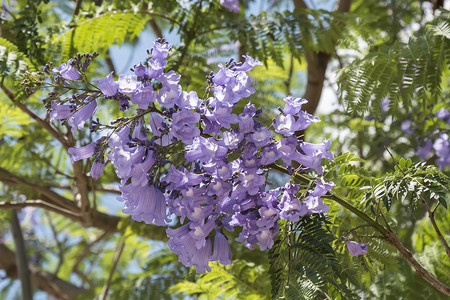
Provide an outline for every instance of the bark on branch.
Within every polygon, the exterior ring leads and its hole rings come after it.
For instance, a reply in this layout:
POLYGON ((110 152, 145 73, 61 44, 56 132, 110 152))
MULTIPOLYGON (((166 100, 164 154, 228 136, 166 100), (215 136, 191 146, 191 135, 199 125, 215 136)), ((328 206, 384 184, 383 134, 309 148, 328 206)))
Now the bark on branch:
MULTIPOLYGON (((35 266, 30 264, 29 266, 33 286, 38 289, 44 291, 50 295, 63 299, 72 299, 88 291, 83 288, 76 286, 59 278, 48 272, 41 270, 35 266)), ((13 278, 18 278, 18 273, 17 271, 18 265, 15 259, 15 253, 3 244, 0 244, 0 269, 4 269, 8 277, 13 278)))
MULTIPOLYGON (((319 103, 323 88, 325 79, 325 75, 328 64, 331 57, 331 53, 319 52, 306 52, 305 57, 307 64, 307 83, 305 92, 303 97, 309 101, 302 108, 313 115, 319 103)), ((347 12, 350 10, 351 0, 340 0, 337 7, 336 11, 341 12, 347 12)), ((308 7, 303 0, 293 0, 295 9, 304 9, 308 7)), ((332 42, 336 44, 337 40, 332 42)))
MULTIPOLYGON (((63 197, 47 188, 31 182, 0 167, 0 181, 9 186, 13 186, 22 192, 33 192, 38 200, 30 200, 23 202, 4 202, 0 203, 0 209, 12 208, 16 209, 28 206, 40 207, 65 216, 77 222, 86 227, 94 227, 110 233, 120 232, 119 223, 126 218, 110 215, 94 210, 90 210, 91 221, 87 223, 83 217, 82 212, 75 202, 63 197)), ((154 240, 159 240, 164 241, 168 239, 164 227, 142 223, 133 223, 138 227, 139 235, 154 240)))

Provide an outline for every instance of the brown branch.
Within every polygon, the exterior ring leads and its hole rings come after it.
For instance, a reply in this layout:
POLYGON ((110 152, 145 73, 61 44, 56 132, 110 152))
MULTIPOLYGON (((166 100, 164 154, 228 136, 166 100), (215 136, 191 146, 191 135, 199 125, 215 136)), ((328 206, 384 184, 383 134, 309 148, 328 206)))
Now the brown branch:
MULTIPOLYGON (((419 276, 423 278, 439 291, 450 296, 450 287, 448 287, 442 283, 432 275, 416 260, 408 249, 407 249, 393 232, 385 228, 367 215, 355 207, 345 199, 332 191, 330 191, 331 196, 324 196, 323 199, 327 198, 336 202, 359 217, 367 222, 371 226, 383 235, 386 240, 398 249, 402 257, 415 269, 419 276)), ((280 172, 291 175, 288 170, 275 164, 271 164, 271 168, 280 172)), ((307 182, 313 180, 301 174, 295 174, 294 176, 300 180, 307 182)))
POLYGON ((125 245, 126 236, 123 236, 120 243, 117 248, 112 267, 108 277, 107 281, 102 290, 101 294, 99 298, 101 300, 105 300, 107 296, 111 283, 113 275, 117 266, 125 245))
POLYGON ((78 15, 80 11, 82 2, 82 0, 76 0, 76 2, 73 15, 74 17, 78 15))
MULTIPOLYGON (((81 224, 86 227, 94 227, 109 232, 120 232, 119 223, 127 218, 110 215, 96 211, 90 211, 91 222, 87 223, 83 217, 80 209, 75 203, 44 187, 27 181, 27 180, 9 172, 0 167, 0 181, 9 186, 19 186, 18 190, 25 192, 34 191, 40 199, 38 200, 30 200, 23 202, 0 202, 0 209, 17 209, 29 206, 40 207, 65 216, 81 224)), ((134 226, 139 226, 138 233, 140 236, 155 240, 167 241, 167 237, 164 227, 142 223, 133 222, 134 226)))
POLYGON ((63 208, 70 211, 74 211, 74 205, 73 201, 71 201, 48 189, 40 185, 27 181, 27 180, 12 173, 3 168, 0 168, 0 181, 2 181, 9 185, 20 185, 27 188, 32 190, 44 196, 50 200, 49 202, 55 206, 63 208))
POLYGON ((25 207, 37 207, 45 209, 71 218, 78 218, 81 216, 75 212, 69 211, 55 205, 46 201, 44 201, 39 199, 37 200, 29 200, 21 202, 0 202, 0 209, 6 210, 7 209, 21 209, 25 207))
POLYGON ((26 107, 26 105, 18 101, 16 101, 14 94, 6 87, 1 83, 0 82, 0 87, 5 93, 10 100, 21 110, 28 115, 34 120, 42 127, 54 137, 67 149, 68 149, 68 142, 62 134, 52 125, 39 117, 26 107))
POLYGON ((399 251, 401 255, 416 271, 418 275, 424 279, 431 285, 444 294, 450 297, 450 288, 439 281, 430 274, 414 257, 411 252, 407 249, 405 247, 398 238, 393 232, 386 232, 385 236, 388 242, 395 246, 399 251))
MULTIPOLYGON (((44 291, 50 295, 63 299, 72 299, 88 291, 83 288, 76 286, 59 278, 51 273, 41 270, 37 267, 31 264, 29 266, 31 274, 31 278, 33 286, 38 289, 44 291)), ((3 244, 0 244, 0 268, 5 270, 7 276, 11 278, 18 278, 17 267, 17 263, 15 257, 15 253, 3 244)))
MULTIPOLYGON (((430 208, 430 207, 423 197, 419 193, 419 198, 424 205, 427 211, 431 222, 433 227, 437 234, 440 240, 444 246, 447 255, 450 259, 450 248, 448 244, 437 225, 437 224, 434 217, 435 208, 433 211, 430 208)), ((439 205, 436 205, 436 209, 437 207, 439 205)))
POLYGON ((11 224, 11 228, 13 235, 14 242, 16 250, 15 256, 17 263, 17 270, 21 283, 22 299, 27 300, 32 300, 32 295, 31 280, 30 271, 27 258, 25 244, 19 220, 16 211, 13 210, 12 212, 11 224))
MULTIPOLYGON (((46 130, 62 144, 66 150, 75 145, 71 132, 68 128, 68 134, 67 138, 56 129, 51 124, 37 116, 22 103, 21 103, 15 99, 14 94, 10 90, 0 83, 1 88, 12 102, 24 112, 32 118, 42 127, 46 130)), ((83 171, 81 162, 77 161, 78 162, 73 162, 74 176, 79 195, 78 203, 85 222, 88 225, 91 221, 91 213, 89 197, 88 190, 88 182, 86 174, 83 171)))
POLYGON ((158 38, 163 38, 163 35, 161 30, 159 26, 154 19, 150 19, 149 22, 150 25, 153 31, 158 38))
MULTIPOLYGON (((318 106, 322 92, 324 84, 326 70, 330 59, 331 59, 331 53, 319 52, 305 52, 305 58, 307 62, 307 83, 305 92, 303 97, 309 101, 302 108, 312 115, 318 106)), ((337 7, 336 11, 341 12, 347 12, 350 10, 351 0, 340 0, 337 7)), ((295 9, 304 9, 308 7, 303 0, 293 0, 295 9)), ((336 44, 337 40, 332 42, 336 44)))
POLYGON ((108 47, 107 52, 106 62, 109 68, 110 72, 112 72, 117 73, 113 62, 111 56, 109 48, 108 47))
MULTIPOLYGON (((159 26, 153 18, 152 17, 149 21, 149 23, 153 31, 158 38, 163 38, 162 30, 161 30, 159 26)), ((148 10, 148 3, 144 3, 142 7, 143 12, 148 10)))

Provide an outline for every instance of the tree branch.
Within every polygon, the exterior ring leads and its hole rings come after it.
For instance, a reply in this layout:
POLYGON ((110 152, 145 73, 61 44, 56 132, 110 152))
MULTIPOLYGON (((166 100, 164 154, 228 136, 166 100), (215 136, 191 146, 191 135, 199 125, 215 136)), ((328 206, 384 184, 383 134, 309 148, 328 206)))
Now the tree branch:
POLYGON ((16 250, 15 256, 17 263, 17 267, 18 275, 20 279, 21 283, 22 295, 22 299, 27 300, 32 300, 32 293, 30 272, 26 252, 25 244, 20 224, 16 211, 12 210, 11 227, 15 246, 16 250))
MULTIPOLYGON (((416 270, 417 274, 438 290, 446 295, 450 295, 450 287, 448 287, 434 277, 415 259, 411 253, 401 242, 395 234, 378 223, 369 216, 352 205, 342 197, 331 191, 328 192, 332 195, 328 197, 338 203, 365 221, 371 226, 381 233, 387 241, 397 248, 404 259, 416 270)), ((270 165, 274 169, 286 174, 291 175, 288 170, 275 164, 270 165)), ((294 176, 299 179, 306 182, 310 182, 312 180, 301 174, 295 174, 294 176)))
MULTIPOLYGON (((302 108, 312 115, 318 106, 324 85, 325 75, 328 64, 331 57, 331 53, 319 52, 305 52, 305 58, 307 62, 307 83, 305 92, 303 97, 309 101, 302 108)), ((350 10, 351 0, 340 0, 337 7, 336 11, 341 12, 347 12, 350 10)), ((295 9, 304 9, 308 7, 303 0, 293 0, 295 9)), ((332 42, 336 44, 337 40, 332 42)))
MULTIPOLYGON (((91 222, 87 223, 83 217, 79 207, 72 201, 63 197, 56 193, 46 188, 30 182, 25 179, 14 174, 0 167, 0 181, 9 186, 14 186, 19 185, 19 190, 25 193, 31 190, 39 196, 40 200, 30 200, 23 202, 0 202, 0 209, 16 209, 28 206, 40 207, 65 216, 87 227, 94 227, 109 232, 120 232, 119 223, 127 219, 111 215, 96 211, 90 211, 91 222)), ((138 226, 138 235, 155 240, 167 241, 167 237, 164 227, 153 225, 148 225, 144 223, 132 222, 133 226, 138 226)))
POLYGON ((75 212, 70 211, 64 209, 45 201, 39 199, 37 200, 29 200, 21 202, 0 202, 0 209, 6 210, 7 209, 21 209, 25 207, 37 207, 41 208, 72 218, 78 218, 81 216, 75 212))
MULTIPOLYGON (((35 266, 30 264, 29 267, 33 286, 38 289, 46 292, 50 295, 63 299, 72 299, 88 291, 83 288, 76 286, 59 278, 51 273, 40 270, 35 266)), ((18 278, 17 268, 18 268, 15 257, 15 253, 3 244, 0 244, 0 268, 4 270, 9 278, 18 278)))
POLYGON ((43 128, 48 132, 55 138, 67 149, 68 149, 68 142, 62 134, 53 126, 49 123, 39 117, 26 107, 26 105, 18 101, 16 101, 14 94, 6 87, 0 81, 0 87, 11 101, 13 103, 21 110, 28 115, 34 120, 43 128))
POLYGON ((401 255, 416 271, 418 275, 424 279, 431 285, 444 294, 450 297, 450 288, 439 281, 435 278, 416 260, 412 254, 401 242, 396 235, 392 232, 388 232, 384 235, 388 242, 395 246, 399 251, 401 255))
MULTIPOLYGON (((447 255, 450 259, 450 248, 448 244, 437 225, 436 220, 435 222, 434 214, 435 210, 431 211, 430 207, 423 197, 419 193, 419 198, 424 205, 427 211, 431 222, 433 227, 437 234, 440 240, 444 246, 447 255)), ((439 205, 436 205, 436 209, 437 207, 439 205)))

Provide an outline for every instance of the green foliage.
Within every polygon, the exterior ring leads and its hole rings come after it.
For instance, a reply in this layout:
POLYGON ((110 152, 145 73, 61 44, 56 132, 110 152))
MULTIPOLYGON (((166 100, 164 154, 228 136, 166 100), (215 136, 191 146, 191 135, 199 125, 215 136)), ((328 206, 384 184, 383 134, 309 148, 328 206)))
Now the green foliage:
POLYGON ((343 69, 339 80, 341 84, 341 98, 345 103, 351 113, 361 115, 369 111, 379 117, 381 113, 381 102, 386 96, 391 102, 388 110, 396 117, 410 111, 415 103, 424 108, 429 104, 435 104, 441 95, 441 88, 443 71, 447 68, 450 58, 450 28, 449 24, 450 18, 450 13, 445 11, 424 29, 414 34, 407 43, 396 42, 391 45, 374 46, 364 58, 355 60, 343 69))
POLYGON ((327 161, 324 170, 324 176, 329 180, 333 181, 336 185, 336 190, 340 193, 338 194, 346 195, 347 198, 352 199, 356 202, 359 199, 364 195, 364 190, 368 188, 375 179, 367 168, 360 166, 365 161, 351 153, 347 152, 336 157, 334 161, 327 161))
POLYGON ((270 267, 269 272, 271 276, 272 286, 272 299, 276 299, 284 297, 287 299, 316 299, 319 297, 326 297, 335 291, 347 299, 356 297, 352 293, 346 286, 346 279, 345 271, 339 261, 334 250, 331 245, 335 239, 329 228, 330 223, 322 216, 316 216, 305 216, 301 218, 299 222, 290 225, 286 223, 281 229, 276 239, 273 247, 269 252, 270 267))
POLYGON ((266 289, 270 283, 267 274, 267 267, 264 265, 255 265, 254 263, 239 259, 233 261, 232 266, 223 266, 217 263, 210 263, 212 271, 201 276, 194 282, 185 280, 173 286, 169 289, 169 293, 188 295, 197 295, 199 299, 241 299, 245 300, 268 299, 268 295, 266 289))
POLYGON ((55 39, 56 43, 61 43, 62 53, 61 60, 63 61, 79 52, 84 53, 105 50, 110 46, 114 44, 121 44, 127 39, 132 40, 138 36, 144 28, 147 22, 150 18, 150 14, 142 13, 137 13, 130 11, 126 11, 118 12, 108 12, 92 18, 82 18, 71 28, 55 39))
POLYGON ((3 38, 0 38, 0 78, 2 81, 7 77, 11 79, 18 79, 25 70, 27 66, 30 66, 31 70, 33 70, 33 66, 29 59, 22 53, 18 49, 14 44, 3 38))
POLYGON ((447 209, 447 202, 450 189, 450 178, 440 171, 434 166, 426 165, 425 161, 413 165, 410 159, 406 160, 401 158, 395 168, 395 173, 388 173, 382 178, 377 179, 379 183, 373 186, 372 190, 365 195, 364 199, 367 205, 374 205, 377 200, 382 200, 387 210, 389 211, 392 201, 398 201, 404 205, 408 205, 413 210, 421 200, 429 202, 438 201, 441 205, 447 209))

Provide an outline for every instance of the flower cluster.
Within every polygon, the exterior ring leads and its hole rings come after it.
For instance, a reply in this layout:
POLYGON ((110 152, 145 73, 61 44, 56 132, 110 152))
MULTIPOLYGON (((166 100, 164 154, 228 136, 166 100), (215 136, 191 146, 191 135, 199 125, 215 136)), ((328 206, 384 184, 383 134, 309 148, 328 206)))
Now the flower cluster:
MULTIPOLYGON (((426 138, 423 142, 421 147, 417 150, 416 154, 423 160, 427 158, 433 150, 437 158, 436 162, 439 166, 440 169, 442 169, 450 164, 450 143, 449 138, 447 133, 443 132, 436 131, 432 136, 426 138), (436 135, 437 137, 433 139, 436 135)), ((438 119, 443 121, 448 124, 450 123, 450 112, 444 108, 442 108, 436 112, 435 117, 438 119)))
MULTIPOLYGON (((99 178, 107 162, 111 162, 120 181, 121 199, 124 204, 123 212, 131 215, 134 220, 165 226, 174 217, 181 226, 167 229, 170 249, 179 256, 180 262, 187 266, 194 266, 199 273, 209 270, 209 261, 218 261, 223 264, 231 264, 231 251, 227 232, 240 232, 236 240, 252 250, 257 245, 261 251, 272 247, 274 237, 279 230, 278 220, 298 221, 303 215, 328 212, 328 207, 321 199, 335 184, 317 179, 312 189, 306 190, 292 180, 283 186, 269 190, 267 186, 268 173, 274 164, 294 173, 314 170, 322 175, 321 159, 333 160, 333 155, 329 150, 331 143, 327 140, 320 144, 312 144, 300 140, 299 133, 320 120, 301 109, 306 100, 289 96, 284 99, 286 105, 268 127, 259 121, 262 112, 249 101, 241 112, 236 110, 237 103, 255 93, 247 73, 262 63, 248 56, 242 64, 232 60, 225 65, 219 65, 220 70, 207 76, 207 97, 203 100, 193 91, 184 91, 180 84, 180 76, 173 71, 164 71, 171 46, 161 39, 154 43, 149 61, 134 66, 132 75, 120 75, 116 81, 112 73, 102 79, 92 82, 99 88, 76 94, 62 100, 56 92, 45 100, 52 120, 64 120, 74 131, 83 129, 86 121, 94 116, 100 101, 118 101, 121 111, 136 110, 132 117, 115 119, 110 125, 102 125, 98 119, 91 122, 90 130, 94 132, 106 131, 108 133, 87 146, 68 149, 73 161, 94 157, 90 173, 93 178, 99 178)), ((65 84, 78 80, 83 74, 81 58, 75 59, 52 70, 59 73, 65 84)))

